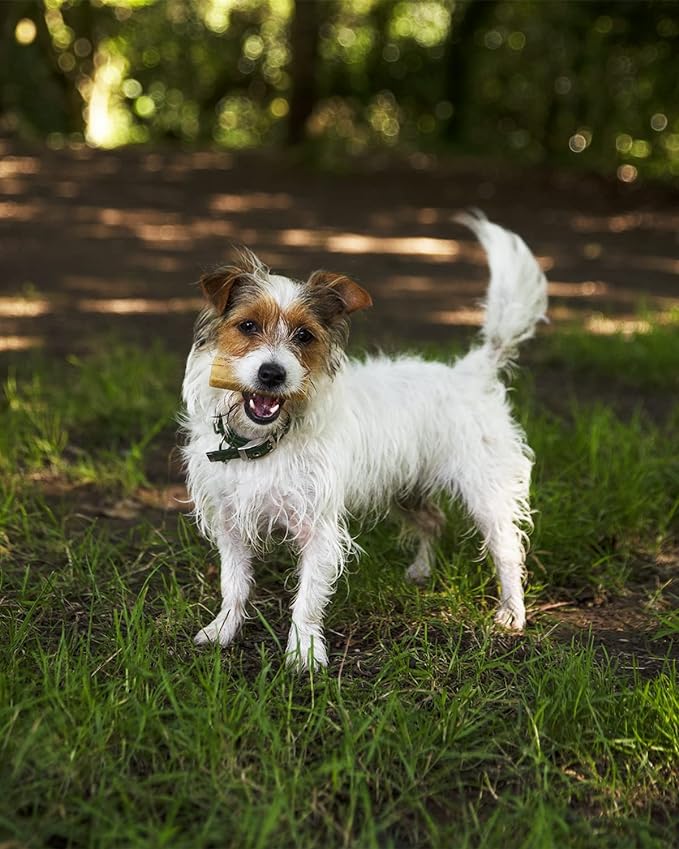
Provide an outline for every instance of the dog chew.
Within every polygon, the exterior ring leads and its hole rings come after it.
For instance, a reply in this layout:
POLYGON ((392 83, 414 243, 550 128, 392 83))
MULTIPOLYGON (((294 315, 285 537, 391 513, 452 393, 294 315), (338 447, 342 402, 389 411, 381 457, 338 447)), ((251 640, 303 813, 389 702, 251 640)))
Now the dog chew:
POLYGON ((211 369, 209 381, 209 385, 215 388, 238 391, 241 387, 234 378, 230 365, 225 359, 218 356, 214 359, 211 369))

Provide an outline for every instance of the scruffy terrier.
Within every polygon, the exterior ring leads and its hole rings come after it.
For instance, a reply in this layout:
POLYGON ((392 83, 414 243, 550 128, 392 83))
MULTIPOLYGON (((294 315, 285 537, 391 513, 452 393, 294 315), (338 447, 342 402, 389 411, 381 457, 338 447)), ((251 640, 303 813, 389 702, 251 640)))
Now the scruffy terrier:
POLYGON ((533 457, 520 425, 513 420, 499 371, 510 362, 519 343, 533 335, 537 321, 545 316, 548 285, 534 257, 521 238, 475 214, 462 217, 486 249, 491 272, 480 344, 452 365, 409 357, 350 360, 344 353, 350 315, 373 304, 364 288, 344 275, 316 270, 305 283, 274 274, 252 253, 242 249, 235 262, 202 277, 200 284, 208 303, 198 320, 183 385, 186 470, 198 526, 220 551, 222 607, 215 619, 196 634, 195 643, 230 644, 246 617, 246 605, 253 582, 253 553, 261 551, 276 530, 298 551, 298 580, 287 647, 287 661, 301 668, 328 664, 322 615, 354 544, 347 526, 349 517, 380 513, 397 506, 418 537, 419 547, 406 576, 418 582, 430 576, 435 540, 444 519, 435 502, 440 492, 460 497, 493 559, 500 587, 500 603, 494 619, 502 626, 518 631, 526 625, 523 589, 526 532, 530 529, 529 484, 533 457))

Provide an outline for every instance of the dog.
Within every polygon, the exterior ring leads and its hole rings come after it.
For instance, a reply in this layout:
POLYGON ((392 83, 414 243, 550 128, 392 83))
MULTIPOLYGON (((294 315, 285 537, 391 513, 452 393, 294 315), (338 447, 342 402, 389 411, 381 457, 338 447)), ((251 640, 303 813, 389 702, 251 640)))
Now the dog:
POLYGON ((537 322, 546 318, 547 282, 536 260, 521 238, 475 213, 458 218, 474 232, 486 251, 490 272, 480 343, 451 365, 412 357, 349 359, 345 353, 350 315, 373 305, 370 294, 347 275, 315 270, 304 283, 273 273, 248 249, 240 249, 232 263, 205 274, 199 282, 208 304, 197 320, 183 384, 185 444, 182 449, 197 526, 219 551, 222 606, 215 619, 198 632, 194 643, 231 643, 245 619, 248 597, 254 582, 253 559, 279 531, 298 554, 298 580, 286 653, 288 662, 302 669, 328 665, 322 617, 348 557, 357 551, 347 526, 349 517, 382 514, 396 506, 418 538, 418 549, 406 576, 419 582, 431 575, 435 540, 444 520, 435 500, 441 493, 461 499, 494 563, 501 594, 494 620, 509 630, 522 631, 526 619, 523 590, 525 550, 532 523, 528 491, 534 457, 520 425, 513 419, 500 373, 513 362, 518 344, 533 336, 537 322))

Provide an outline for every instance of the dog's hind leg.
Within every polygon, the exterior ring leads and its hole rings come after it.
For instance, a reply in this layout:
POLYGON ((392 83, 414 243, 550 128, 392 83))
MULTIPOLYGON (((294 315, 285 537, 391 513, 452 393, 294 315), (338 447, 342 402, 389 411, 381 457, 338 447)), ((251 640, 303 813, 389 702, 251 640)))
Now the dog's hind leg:
POLYGON ((220 611, 214 620, 198 632, 194 639, 194 644, 217 643, 225 647, 232 641, 245 619, 245 608, 253 581, 253 575, 251 562, 252 556, 248 547, 237 535, 224 532, 219 534, 217 541, 221 561, 220 580, 222 599, 222 605, 220 611))
POLYGON ((523 587, 525 552, 524 544, 525 534, 520 526, 525 522, 521 508, 504 513, 497 511, 492 503, 477 503, 473 507, 468 504, 473 518, 484 539, 484 543, 492 557, 500 589, 500 603, 495 615, 495 622, 511 630, 523 630, 526 620, 523 587))
POLYGON ((500 603, 494 619, 497 623, 512 630, 523 630, 526 620, 523 588, 526 530, 532 526, 528 497, 532 461, 530 452, 519 439, 514 439, 508 444, 494 443, 492 452, 471 452, 463 466, 457 470, 455 488, 465 503, 484 540, 484 545, 492 556, 500 588, 500 603))
POLYGON ((494 563, 500 587, 500 603, 494 617, 498 624, 511 630, 523 630, 526 619, 523 588, 525 554, 521 531, 511 521, 494 528, 491 533, 488 544, 494 563))
POLYGON ((415 537, 418 543, 417 551, 413 562, 406 570, 405 575, 407 579, 419 584, 425 583, 430 576, 434 562, 435 554, 434 546, 437 538, 440 534, 445 522, 444 514, 434 502, 424 499, 406 499, 397 503, 399 513, 406 525, 406 533, 415 537))

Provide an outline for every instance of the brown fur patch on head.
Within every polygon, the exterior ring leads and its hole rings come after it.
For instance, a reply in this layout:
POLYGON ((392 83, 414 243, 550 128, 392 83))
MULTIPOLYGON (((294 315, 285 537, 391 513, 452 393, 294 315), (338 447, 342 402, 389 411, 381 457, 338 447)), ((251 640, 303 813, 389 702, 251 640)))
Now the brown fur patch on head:
POLYGON ((369 294, 353 280, 345 275, 324 271, 314 271, 305 285, 309 306, 315 317, 324 329, 328 373, 333 374, 341 362, 341 353, 346 346, 349 334, 349 314, 372 305, 372 300, 369 294))
POLYGON ((317 270, 310 275, 308 285, 311 289, 318 290, 320 297, 325 289, 328 308, 339 314, 350 314, 356 311, 372 306, 372 299, 368 292, 346 275, 321 270, 317 270))
POLYGON ((229 306, 233 295, 241 286, 251 284, 268 273, 268 269, 264 266, 254 253, 243 247, 234 247, 232 262, 214 269, 201 277, 199 284, 206 298, 218 315, 223 315, 229 306))
POLYGON ((303 300, 303 293, 300 287, 300 300, 283 309, 262 287, 253 298, 240 291, 235 297, 227 315, 222 318, 217 336, 217 343, 219 348, 235 357, 241 357, 262 345, 278 345, 288 343, 292 350, 303 353, 318 347, 317 343, 326 341, 327 332, 311 306, 303 300), (295 339, 295 333, 303 328, 308 330, 313 339, 305 345, 295 339), (257 329, 251 334, 243 333, 242 326, 244 322, 254 322, 257 329))
POLYGON ((313 273, 307 282, 298 284, 299 297, 286 294, 283 301, 278 301, 277 286, 269 277, 268 270, 251 252, 241 252, 238 262, 218 269, 201 279, 201 285, 210 305, 199 323, 201 338, 196 341, 197 345, 209 340, 216 348, 210 381, 213 386, 236 391, 253 391, 253 386, 241 386, 236 377, 238 360, 260 349, 275 350, 282 347, 295 356, 304 371, 302 389, 291 388, 291 396, 306 397, 320 374, 333 375, 341 364, 348 335, 348 318, 350 314, 373 304, 370 295, 356 283, 344 275, 319 271, 313 273))
MULTIPOLYGON (((331 326, 323 322, 315 308, 315 302, 306 298, 302 302, 293 305, 284 312, 284 319, 290 331, 292 341, 296 349, 297 356, 312 379, 314 374, 320 373, 333 374, 336 369, 336 363, 338 339, 331 326), (307 331, 312 335, 312 340, 306 343, 295 338, 295 334, 303 329, 307 331)), ((344 337, 341 341, 343 348, 344 337)))
POLYGON ((249 289, 245 291, 239 290, 228 312, 221 321, 217 336, 219 349, 224 351, 233 357, 241 357, 263 344, 273 344, 277 339, 277 330, 280 317, 280 309, 274 300, 260 290, 249 289), (243 333, 242 326, 244 322, 254 322, 257 329, 251 334, 243 333))
POLYGON ((295 356, 303 368, 305 376, 303 389, 293 394, 303 397, 307 394, 317 375, 334 373, 339 363, 347 324, 337 316, 344 308, 336 303, 337 296, 333 293, 334 304, 331 309, 327 303, 331 290, 327 290, 325 300, 321 289, 311 294, 307 286, 299 285, 299 298, 284 307, 267 292, 265 283, 255 290, 251 287, 238 288, 226 314, 220 318, 215 334, 217 352, 211 380, 215 386, 232 389, 252 389, 239 386, 233 376, 233 363, 261 347, 273 349, 282 345, 295 356))

